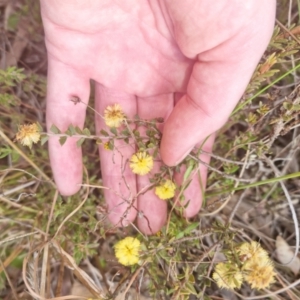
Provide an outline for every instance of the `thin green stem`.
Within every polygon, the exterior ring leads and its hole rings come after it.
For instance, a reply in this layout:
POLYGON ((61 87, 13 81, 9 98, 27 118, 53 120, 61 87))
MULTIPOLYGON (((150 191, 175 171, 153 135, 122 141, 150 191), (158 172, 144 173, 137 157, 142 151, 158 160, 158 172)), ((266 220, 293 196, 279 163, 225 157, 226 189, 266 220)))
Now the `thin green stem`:
POLYGON ((298 64, 298 65, 291 69, 287 72, 285 73, 281 76, 276 79, 268 85, 259 91, 254 95, 244 102, 238 105, 236 109, 231 113, 231 117, 232 116, 242 109, 242 108, 248 104, 254 99, 260 95, 265 91, 267 90, 275 84, 284 78, 288 75, 296 71, 300 66, 300 64, 298 64))
POLYGON ((257 182, 249 184, 239 186, 235 188, 231 188, 226 190, 222 190, 222 191, 209 194, 206 195, 206 197, 210 196, 209 197, 226 193, 234 191, 243 190, 249 188, 256 187, 262 185, 274 183, 276 183, 280 181, 295 178, 300 177, 300 172, 297 172, 289 174, 282 176, 264 180, 257 182))

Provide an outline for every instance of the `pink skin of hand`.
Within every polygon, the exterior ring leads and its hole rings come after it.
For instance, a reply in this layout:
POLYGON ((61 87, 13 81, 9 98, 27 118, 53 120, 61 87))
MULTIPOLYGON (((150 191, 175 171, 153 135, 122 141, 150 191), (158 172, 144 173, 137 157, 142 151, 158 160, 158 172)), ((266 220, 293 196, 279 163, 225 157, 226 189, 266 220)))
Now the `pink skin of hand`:
MULTIPOLYGON (((75 104, 69 100, 75 95, 87 104, 90 91, 90 78, 96 81, 96 110, 102 114, 108 105, 119 103, 129 118, 137 114, 144 119, 163 117, 166 121, 164 125, 160 154, 166 165, 174 165, 181 161, 194 146, 203 142, 207 136, 211 135, 202 148, 211 153, 214 140, 214 133, 224 124, 246 88, 251 76, 271 37, 274 24, 276 4, 274 0, 251 1, 229 0, 210 1, 204 0, 115 0, 76 0, 41 0, 41 11, 45 30, 48 59, 47 125, 49 129, 53 123, 63 131, 70 125, 84 127, 86 108, 83 104, 75 104)), ((104 191, 108 207, 110 221, 115 224, 126 225, 133 221, 140 211, 137 222, 141 231, 147 234, 155 233, 165 224, 167 215, 167 203, 157 198, 152 190, 140 196, 134 204, 137 210, 132 208, 124 215, 129 203, 123 199, 132 200, 138 191, 149 184, 149 176, 135 176, 127 166, 124 171, 125 183, 121 175, 121 166, 136 150, 122 142, 118 142, 117 147, 122 151, 123 159, 116 151, 112 160, 112 152, 99 147, 103 182, 110 190, 104 191)), ((49 140, 50 159, 56 184, 62 195, 72 195, 78 191, 82 182, 82 152, 76 145, 76 139, 69 139, 62 148, 56 137, 49 140)), ((185 212, 185 217, 192 217, 199 211, 202 201, 202 192, 196 175, 184 196, 191 201, 185 212)), ((102 119, 96 116, 95 120, 97 133, 102 128, 107 129, 102 119)), ((201 165, 200 170, 202 182, 205 187, 207 169, 201 165)), ((209 164, 209 155, 200 155, 201 160, 209 164)), ((174 178, 179 185, 183 174, 177 174, 174 178)), ((154 172, 159 169, 159 163, 155 162, 154 172)))

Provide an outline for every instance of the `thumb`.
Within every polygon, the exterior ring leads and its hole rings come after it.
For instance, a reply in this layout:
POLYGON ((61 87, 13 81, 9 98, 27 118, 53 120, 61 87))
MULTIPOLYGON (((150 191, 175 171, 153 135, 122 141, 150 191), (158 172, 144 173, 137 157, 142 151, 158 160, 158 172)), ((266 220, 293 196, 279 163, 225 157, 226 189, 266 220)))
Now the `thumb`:
POLYGON ((166 122, 164 128, 161 146, 161 156, 163 161, 168 165, 176 165, 188 155, 195 145, 202 141, 211 134, 219 129, 226 120, 228 114, 220 115, 220 113, 214 122, 213 117, 209 115, 199 107, 194 104, 187 94, 178 102, 172 113, 166 122))
MULTIPOLYGON (((260 58, 265 50, 272 35, 275 16, 275 1, 265 1, 262 7, 253 5, 255 19, 246 19, 245 22, 240 19, 235 20, 237 28, 229 26, 222 28, 218 25, 216 31, 212 31, 219 37, 212 34, 212 42, 209 44, 209 37, 201 39, 201 34, 194 39, 189 35, 192 27, 183 27, 181 39, 187 42, 183 50, 197 58, 187 87, 186 95, 178 102, 165 125, 161 146, 161 155, 164 162, 168 165, 178 164, 184 157, 197 143, 202 141, 211 134, 216 131, 225 123, 231 112, 242 95, 260 58)), ((207 34, 211 27, 202 27, 207 34)), ((180 22, 181 26, 187 26, 188 23, 180 22)), ((234 20, 235 13, 232 17, 234 20)))
POLYGON ((165 124, 161 146, 161 155, 164 162, 168 165, 176 165, 185 157, 196 144, 203 140, 216 131, 226 122, 231 112, 242 95, 261 56, 267 44, 267 38, 264 44, 259 44, 243 46, 232 52, 233 46, 237 47, 236 43, 231 44, 230 42, 198 55, 198 60, 195 64, 188 85, 186 94, 178 102, 165 124))

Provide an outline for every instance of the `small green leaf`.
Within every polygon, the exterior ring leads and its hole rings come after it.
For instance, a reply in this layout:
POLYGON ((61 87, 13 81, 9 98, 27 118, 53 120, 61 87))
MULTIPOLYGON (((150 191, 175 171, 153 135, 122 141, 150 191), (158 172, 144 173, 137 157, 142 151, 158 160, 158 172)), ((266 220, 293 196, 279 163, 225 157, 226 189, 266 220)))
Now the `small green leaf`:
POLYGON ((130 133, 128 129, 125 129, 121 131, 121 134, 125 136, 128 136, 130 133))
POLYGON ((76 129, 75 128, 71 123, 68 128, 69 132, 70 132, 70 136, 77 134, 76 133, 76 129))
POLYGON ((176 239, 180 239, 180 238, 184 237, 184 232, 180 232, 176 235, 176 239))
POLYGON ((158 144, 158 141, 154 138, 151 137, 149 140, 149 143, 153 143, 151 144, 156 145, 158 144))
POLYGON ((192 231, 199 226, 199 223, 197 222, 195 222, 191 224, 186 228, 184 229, 184 233, 187 234, 188 234, 192 231))
POLYGON ((11 154, 12 158, 12 161, 15 163, 19 160, 20 156, 20 154, 16 151, 13 150, 11 154))
POLYGON ((55 134, 60 134, 61 133, 60 129, 55 125, 53 123, 50 129, 50 131, 54 133, 55 134))
POLYGON ((184 184, 184 190, 186 190, 191 183, 192 181, 192 179, 190 179, 187 181, 188 182, 184 184))
POLYGON ((46 135, 42 137, 41 140, 41 146, 42 146, 48 141, 49 137, 50 136, 46 135))
POLYGON ((79 139, 76 144, 78 146, 76 147, 81 147, 81 146, 85 140, 85 138, 83 137, 79 139))
POLYGON ((82 130, 77 126, 75 128, 76 133, 81 135, 82 134, 82 130))
POLYGON ((154 148, 155 145, 154 144, 150 142, 151 143, 147 143, 147 148, 150 149, 154 148))
POLYGON ((63 136, 59 138, 59 142, 62 147, 65 143, 67 139, 67 136, 63 136))
POLYGON ((117 135, 117 131, 115 127, 111 127, 110 130, 110 132, 114 134, 115 135, 117 135))
POLYGON ((88 128, 84 128, 83 133, 83 135, 85 135, 89 137, 91 134, 88 128))
POLYGON ((69 129, 69 128, 63 133, 71 137, 72 135, 72 134, 69 129))
POLYGON ((144 151, 146 148, 145 144, 142 142, 137 142, 137 145, 140 151, 144 151))
POLYGON ((38 123, 40 122, 36 122, 36 123, 38 127, 39 132, 42 132, 43 131, 43 127, 38 123))
POLYGON ((110 140, 108 144, 108 146, 109 150, 113 150, 114 148, 114 140, 110 140))
POLYGON ((133 130, 133 133, 135 137, 140 137, 140 132, 137 130, 133 130))
POLYGON ((11 67, 9 67, 5 70, 0 70, 0 84, 4 84, 4 85, 13 87, 14 86, 18 83, 22 81, 26 78, 26 75, 23 74, 24 69, 18 69, 17 67, 13 66, 11 67))
POLYGON ((0 148, 0 158, 3 158, 9 155, 12 151, 12 149, 11 149, 7 146, 6 145, 2 148, 0 148))
POLYGON ((187 179, 190 175, 194 167, 194 165, 193 161, 189 161, 189 165, 184 174, 184 180, 182 181, 186 181, 187 179))
POLYGON ((190 199, 184 204, 183 208, 185 209, 189 206, 190 200, 190 199))
MULTIPOLYGON (((193 284, 189 282, 187 282, 185 286, 187 296, 188 295, 192 295, 190 294, 195 295, 197 294, 197 293, 195 289, 193 284)), ((184 294, 184 291, 183 292, 184 294)))
POLYGON ((10 106, 15 106, 20 105, 19 100, 15 95, 12 95, 8 93, 0 93, 0 103, 2 108, 3 106, 7 108, 12 107, 10 106))
MULTIPOLYGON (((76 133, 76 129, 73 125, 72 123, 69 127, 71 132, 75 135, 76 133)), ((76 127, 77 127, 77 126, 76 125, 76 127)))
POLYGON ((100 134, 106 137, 107 137, 110 135, 107 133, 108 132, 102 129, 100 130, 100 134))
POLYGON ((10 14, 9 15, 8 20, 5 22, 7 22, 7 26, 9 30, 14 31, 18 28, 18 24, 20 23, 20 16, 16 13, 12 13, 10 14))

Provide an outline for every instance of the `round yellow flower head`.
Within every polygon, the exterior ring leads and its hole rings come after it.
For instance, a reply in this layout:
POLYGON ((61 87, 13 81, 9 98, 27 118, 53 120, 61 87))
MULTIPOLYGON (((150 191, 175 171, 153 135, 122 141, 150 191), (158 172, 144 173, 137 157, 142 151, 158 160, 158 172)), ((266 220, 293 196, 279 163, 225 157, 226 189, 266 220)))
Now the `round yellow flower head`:
POLYGON ((130 167, 133 173, 140 175, 145 175, 149 173, 152 170, 153 166, 153 158, 145 152, 138 152, 131 157, 130 162, 130 167))
POLYGON ((244 277, 246 282, 247 281, 251 286, 251 288, 256 289, 261 289, 269 287, 269 285, 275 281, 274 277, 275 275, 274 269, 272 263, 268 258, 264 260, 251 263, 246 263, 244 268, 245 272, 244 277))
POLYGON ((226 263, 218 263, 215 268, 215 272, 213 274, 213 278, 216 282, 219 288, 233 289, 242 287, 241 286, 243 281, 243 276, 241 271, 239 270, 237 266, 230 262, 226 263))
POLYGON ((255 241, 251 241, 251 243, 244 243, 237 248, 237 252, 241 260, 241 262, 254 261, 252 262, 256 261, 268 259, 268 253, 263 249, 259 243, 255 241))
POLYGON ((27 146, 30 148, 32 147, 32 143, 37 143, 40 139, 40 131, 38 125, 35 123, 32 124, 26 125, 21 125, 20 124, 18 133, 16 135, 16 140, 21 142, 22 145, 27 146))
POLYGON ((139 259, 139 252, 141 248, 141 244, 139 240, 137 238, 131 237, 127 237, 117 243, 114 247, 115 251, 115 255, 119 262, 120 263, 125 266, 130 266, 135 264, 138 263, 139 259))
POLYGON ((125 119, 125 115, 120 105, 118 104, 114 104, 114 105, 106 107, 105 111, 104 112, 104 120, 106 125, 110 127, 119 127, 125 119))
POLYGON ((160 199, 164 200, 169 199, 174 197, 176 188, 175 184, 170 180, 168 179, 166 180, 164 180, 160 185, 155 188, 155 193, 160 199))

